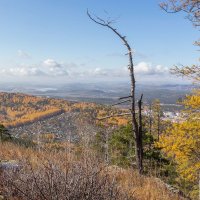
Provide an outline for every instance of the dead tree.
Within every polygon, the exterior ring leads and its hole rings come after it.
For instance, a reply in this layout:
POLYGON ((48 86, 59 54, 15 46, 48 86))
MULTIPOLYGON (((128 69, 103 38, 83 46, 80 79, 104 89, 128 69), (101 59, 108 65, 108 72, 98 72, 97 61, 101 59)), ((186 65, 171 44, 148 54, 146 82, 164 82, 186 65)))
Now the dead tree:
POLYGON ((153 122, 152 115, 152 103, 150 100, 148 103, 149 106, 148 107, 147 117, 148 115, 148 120, 149 128, 148 126, 149 132, 149 134, 152 135, 152 126, 153 122))
MULTIPOLYGON (((126 39, 126 37, 120 34, 112 25, 113 21, 111 20, 105 20, 100 18, 96 16, 94 18, 87 10, 87 14, 90 19, 97 24, 104 27, 109 29, 119 37, 126 47, 128 51, 126 55, 128 55, 129 59, 129 63, 128 67, 130 75, 131 81, 131 89, 130 94, 129 96, 120 98, 120 100, 124 99, 128 99, 125 101, 118 103, 119 104, 126 102, 130 100, 131 104, 130 113, 124 113, 126 116, 127 114, 131 115, 133 131, 133 136, 135 140, 135 149, 136 163, 138 171, 141 175, 143 172, 143 154, 142 133, 142 99, 143 95, 141 95, 141 97, 139 101, 138 102, 138 115, 137 117, 136 108, 136 99, 135 94, 136 84, 134 72, 133 56, 131 47, 126 39)), ((114 116, 109 116, 102 119, 105 119, 114 116)))

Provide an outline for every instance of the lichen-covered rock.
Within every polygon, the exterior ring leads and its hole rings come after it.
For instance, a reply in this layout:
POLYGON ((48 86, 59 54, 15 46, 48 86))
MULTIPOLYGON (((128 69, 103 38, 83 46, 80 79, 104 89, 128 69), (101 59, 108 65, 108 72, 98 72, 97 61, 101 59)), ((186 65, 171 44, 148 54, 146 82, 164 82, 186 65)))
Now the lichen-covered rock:
POLYGON ((20 166, 18 162, 14 160, 0 160, 0 173, 5 172, 3 171, 8 171, 13 170, 11 171, 16 171, 20 169, 20 166))

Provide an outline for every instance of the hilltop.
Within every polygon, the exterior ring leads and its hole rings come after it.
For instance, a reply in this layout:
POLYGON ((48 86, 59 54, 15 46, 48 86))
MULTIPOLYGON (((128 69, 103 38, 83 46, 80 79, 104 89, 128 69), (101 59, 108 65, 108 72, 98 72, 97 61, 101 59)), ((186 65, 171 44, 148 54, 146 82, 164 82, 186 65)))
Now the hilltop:
MULTIPOLYGON (((102 140, 98 141, 99 133, 104 137, 104 133, 111 133, 121 125, 125 125, 129 122, 129 117, 115 117, 101 121, 96 119, 110 115, 119 114, 127 110, 112 107, 93 103, 68 101, 62 99, 56 98, 38 97, 20 93, 9 93, 1 92, 0 97, 1 104, 0 111, 1 122, 5 125, 9 132, 13 137, 12 143, 2 142, 1 147, 0 161, 4 160, 20 162, 20 165, 39 165, 39 170, 43 170, 41 172, 36 170, 35 173, 49 173, 48 169, 40 168, 43 164, 50 161, 56 166, 64 167, 65 163, 61 162, 61 158, 70 156, 70 162, 82 169, 87 170, 85 165, 88 161, 88 157, 92 157, 94 163, 88 163, 91 165, 95 164, 95 170, 88 173, 97 173, 98 170, 102 170, 100 166, 107 170, 107 166, 105 165, 101 150, 99 151, 95 141, 100 143, 97 145, 102 145, 102 140), (80 160, 85 164, 80 165, 80 160)), ((138 174, 130 169, 125 169, 116 166, 110 165, 109 176, 117 177, 116 184, 123 189, 123 193, 120 188, 119 194, 123 196, 125 191, 133 191, 128 193, 129 199, 147 199, 151 197, 154 199, 182 199, 182 197, 174 194, 168 190, 164 182, 159 179, 144 177, 139 177, 138 174), (143 188, 149 189, 147 193, 142 192, 143 188), (160 191, 157 192, 149 191, 159 189, 160 191), (142 186, 137 186, 138 180, 142 186), (124 188, 123 184, 129 184, 124 188), (130 179, 130 174, 133 178, 130 179), (132 186, 128 186, 130 183, 132 186)), ((90 174, 85 177, 84 172, 80 172, 83 178, 90 178, 90 174)), ((28 177, 32 175, 30 171, 20 172, 25 173, 28 177)), ((22 186, 18 181, 19 186, 26 190, 26 186, 22 186)), ((112 185, 108 187, 114 187, 106 178, 107 183, 112 185)), ((47 181, 44 176, 40 181, 47 181)), ((128 138, 122 138, 125 143, 128 138)), ((115 151, 118 155, 120 149, 115 151)), ((76 176, 73 173, 72 179, 76 176)), ((105 143, 106 138, 102 138, 105 143)), ((121 137, 127 137, 126 135, 121 137)), ((118 147, 123 149, 124 147, 118 147)))
POLYGON ((90 119, 100 116, 106 113, 109 114, 109 112, 119 112, 119 110, 113 109, 107 106, 104 106, 93 103, 81 102, 68 101, 63 99, 55 98, 40 97, 36 96, 19 93, 12 93, 0 92, 0 120, 5 126, 12 127, 18 126, 21 124, 25 124, 36 121, 42 119, 68 112, 68 113, 73 112, 85 113, 94 112, 90 115, 90 119))
POLYGON ((100 124, 104 123, 117 126, 127 123, 128 119, 123 117, 117 117, 100 122, 96 119, 107 115, 111 115, 115 113, 121 113, 123 110, 109 107, 111 106, 99 105, 94 103, 78 102, 69 101, 61 99, 56 98, 38 97, 30 95, 19 93, 10 93, 0 92, 0 120, 3 125, 8 128, 10 133, 14 136, 18 138, 27 138, 38 143, 38 137, 40 137, 40 141, 46 141, 45 137, 46 138, 54 137, 53 141, 68 141, 75 142, 80 141, 80 139, 89 135, 93 135, 94 136, 96 132, 98 132, 100 124))

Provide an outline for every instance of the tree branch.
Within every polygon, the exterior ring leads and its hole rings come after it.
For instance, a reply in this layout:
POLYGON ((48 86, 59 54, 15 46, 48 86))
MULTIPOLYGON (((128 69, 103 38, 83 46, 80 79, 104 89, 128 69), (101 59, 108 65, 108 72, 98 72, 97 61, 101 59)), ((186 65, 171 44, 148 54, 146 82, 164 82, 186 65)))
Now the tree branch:
MULTIPOLYGON (((141 175, 142 173, 142 156, 140 155, 142 152, 141 145, 139 145, 138 140, 139 131, 140 131, 138 127, 138 123, 136 115, 135 95, 135 90, 136 86, 135 81, 134 69, 133 56, 131 47, 126 39, 126 37, 122 35, 118 32, 116 28, 111 27, 112 21, 108 20, 109 21, 102 20, 102 19, 98 17, 94 18, 90 15, 89 11, 87 9, 87 14, 90 19, 97 24, 107 28, 114 32, 120 39, 123 42, 127 49, 127 51, 129 58, 129 63, 128 67, 130 74, 131 81, 131 85, 130 96, 120 98, 120 100, 122 99, 126 99, 130 98, 131 102, 131 109, 130 107, 131 113, 126 113, 118 115, 116 116, 131 115, 132 131, 133 137, 134 137, 137 148, 135 148, 136 154, 136 161, 138 170, 141 175)), ((108 116, 101 119, 106 119, 115 116, 108 116)))
POLYGON ((118 105, 128 102, 132 101, 130 100, 131 99, 127 100, 114 104, 110 105, 113 106, 118 105))
POLYGON ((123 114, 119 114, 107 116, 101 118, 97 118, 97 120, 102 120, 110 118, 122 116, 131 115, 131 113, 121 113, 123 114))
POLYGON ((119 100, 128 99, 126 98, 131 98, 133 96, 126 96, 124 97, 120 97, 119 100))

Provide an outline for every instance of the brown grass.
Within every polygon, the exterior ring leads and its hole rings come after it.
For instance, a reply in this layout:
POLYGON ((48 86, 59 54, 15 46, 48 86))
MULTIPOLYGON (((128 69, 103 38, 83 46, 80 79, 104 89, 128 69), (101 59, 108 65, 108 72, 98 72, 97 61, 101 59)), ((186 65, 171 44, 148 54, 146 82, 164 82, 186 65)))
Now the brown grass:
MULTIPOLYGON (((49 184, 47 178, 49 174, 55 174, 54 183, 58 185, 60 184, 60 188, 65 186, 62 185, 63 176, 61 172, 66 172, 67 168, 67 175, 70 180, 79 180, 80 184, 82 184, 77 191, 75 189, 73 194, 77 193, 80 195, 77 199, 88 199, 80 192, 84 190, 88 191, 93 196, 89 199, 126 199, 149 200, 179 200, 183 198, 168 191, 164 184, 160 183, 156 178, 141 176, 139 175, 131 169, 127 170, 114 166, 107 166, 97 160, 91 152, 85 151, 78 155, 78 156, 64 152, 58 151, 38 151, 33 149, 20 147, 9 143, 0 144, 0 160, 16 160, 24 165, 23 169, 18 172, 19 178, 23 180, 20 182, 15 174, 14 178, 10 175, 7 177, 9 181, 13 181, 12 187, 5 183, 3 190, 5 195, 9 192, 10 199, 14 199, 13 196, 17 196, 22 197, 19 199, 28 199, 15 189, 18 188, 22 188, 24 192, 30 192, 26 187, 29 182, 33 186, 35 180, 33 176, 33 170, 35 174, 41 175, 39 179, 36 180, 41 188, 46 184, 49 184), (113 188, 113 198, 109 197, 109 188, 113 188), (92 191, 101 192, 102 196, 101 198, 95 195, 92 191), (91 184, 91 180, 95 182, 100 188, 99 190, 91 184), (55 167, 60 170, 54 171, 55 167), (11 190, 15 191, 14 194, 11 190), (77 179, 78 176, 81 179, 77 179), (23 184, 24 181, 27 184, 23 184)), ((46 198, 40 197, 39 192, 36 185, 33 194, 39 199, 44 199, 46 198)), ((51 199, 48 192, 47 199, 51 199)), ((43 188, 45 192, 48 189, 43 188)), ((76 199, 74 195, 72 199, 76 199)), ((63 199, 63 196, 58 199, 63 199)), ((67 183, 69 187, 69 182, 67 182, 67 183)))

